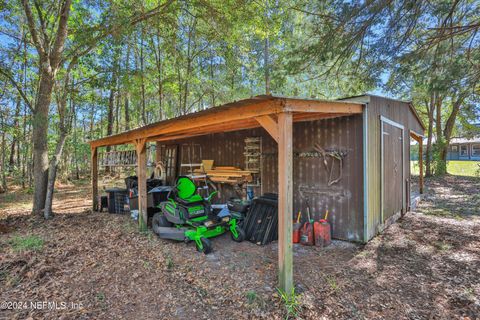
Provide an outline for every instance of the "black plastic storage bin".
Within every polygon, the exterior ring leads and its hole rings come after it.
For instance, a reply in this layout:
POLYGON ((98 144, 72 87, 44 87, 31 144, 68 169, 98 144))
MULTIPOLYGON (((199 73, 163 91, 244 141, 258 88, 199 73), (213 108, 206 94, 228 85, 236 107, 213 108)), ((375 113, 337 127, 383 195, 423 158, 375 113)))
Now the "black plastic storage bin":
POLYGON ((108 212, 111 213, 123 214, 129 212, 128 205, 128 194, 127 189, 115 188, 111 188, 113 189, 107 189, 106 191, 108 199, 108 212))
MULTIPOLYGON (((148 214, 151 215, 161 210, 157 206, 162 202, 167 200, 168 193, 171 191, 172 187, 168 186, 161 186, 155 188, 151 190, 147 193, 147 206, 148 214)), ((138 195, 130 197, 129 202, 130 210, 138 210, 138 195)))

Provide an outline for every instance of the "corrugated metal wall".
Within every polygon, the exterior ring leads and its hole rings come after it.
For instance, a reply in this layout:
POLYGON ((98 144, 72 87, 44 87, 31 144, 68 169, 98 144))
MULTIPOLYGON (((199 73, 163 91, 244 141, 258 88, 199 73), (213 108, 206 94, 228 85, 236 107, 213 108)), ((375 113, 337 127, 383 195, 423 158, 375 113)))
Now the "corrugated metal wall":
MULTIPOLYGON (((294 123, 294 212, 303 211, 306 220, 306 202, 309 201, 313 215, 317 219, 324 216, 325 210, 329 210, 329 219, 332 223, 333 237, 353 241, 363 241, 364 237, 363 212, 363 158, 362 135, 362 115, 344 117, 315 121, 294 123), (327 170, 323 162, 323 158, 314 153, 314 144, 317 144, 327 151, 337 151, 345 154, 342 171, 342 177, 339 182, 329 186, 328 181, 338 177, 339 162, 334 163, 333 177, 329 176, 332 157, 327 157, 327 170)), ((263 192, 277 192, 277 165, 277 144, 262 128, 227 133, 215 134, 193 138, 186 140, 169 142, 181 145, 185 143, 194 143, 202 146, 202 159, 214 159, 216 165, 244 167, 244 141, 245 137, 261 136, 263 145, 262 175, 263 179, 262 184, 263 192)), ((221 200, 225 200, 234 193, 232 189, 224 186, 221 200)), ((260 195, 260 190, 256 189, 256 195, 260 195)))

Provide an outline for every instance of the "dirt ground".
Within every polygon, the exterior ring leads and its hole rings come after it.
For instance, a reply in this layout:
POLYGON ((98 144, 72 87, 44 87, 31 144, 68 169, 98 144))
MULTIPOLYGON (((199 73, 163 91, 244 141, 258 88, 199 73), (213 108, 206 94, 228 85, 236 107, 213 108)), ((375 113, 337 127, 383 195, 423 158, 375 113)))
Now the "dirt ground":
MULTIPOLYGON (((57 302, 57 309, 50 310, 46 307, 34 308, 30 305, 16 305, 22 310, 0 310, 0 319, 283 319, 286 315, 285 307, 276 290, 277 268, 276 243, 261 247, 248 242, 234 243, 227 234, 213 240, 214 253, 206 256, 196 252, 194 245, 161 240, 151 233, 140 234, 128 216, 89 212, 88 189, 84 186, 64 186, 58 192, 54 209, 58 214, 48 222, 28 215, 28 194, 0 195, 0 302, 57 302), (36 250, 18 250, 14 248, 15 238, 32 235, 44 241, 36 250)), ((419 207, 364 246, 337 241, 330 247, 323 249, 294 246, 294 269, 298 298, 298 317, 305 319, 480 319, 480 182, 479 178, 448 177, 427 181, 427 192, 419 207)))

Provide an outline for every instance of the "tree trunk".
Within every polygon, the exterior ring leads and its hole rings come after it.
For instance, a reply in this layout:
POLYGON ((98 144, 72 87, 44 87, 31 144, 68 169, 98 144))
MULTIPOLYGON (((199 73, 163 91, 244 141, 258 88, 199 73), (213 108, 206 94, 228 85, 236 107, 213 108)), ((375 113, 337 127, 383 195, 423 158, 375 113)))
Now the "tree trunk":
POLYGON ((119 126, 120 120, 120 116, 119 118, 120 112, 120 103, 121 97, 120 93, 120 89, 117 85, 116 93, 117 92, 115 100, 115 117, 114 115, 115 121, 115 134, 118 134, 120 130, 119 126))
POLYGON ((268 34, 265 39, 264 54, 264 67, 265 87, 265 94, 268 95, 270 94, 270 85, 269 58, 269 41, 268 34))
POLYGON ((156 44, 156 48, 155 48, 153 36, 152 37, 152 47, 154 47, 155 58, 157 69, 157 74, 158 92, 157 90, 158 98, 159 116, 159 120, 163 120, 163 76, 162 53, 162 49, 160 43, 160 31, 157 24, 157 31, 156 38, 157 42, 156 44))
POLYGON ((4 125, 4 117, 0 109, 0 128, 2 133, 1 140, 1 174, 0 189, 0 193, 7 192, 6 173, 5 163, 6 147, 6 143, 4 125))
POLYGON ((73 119, 73 138, 74 146, 73 146, 75 170, 75 176, 76 180, 79 180, 80 178, 79 162, 78 157, 78 133, 77 122, 78 118, 75 106, 75 105, 72 101, 71 113, 72 111, 73 119))
POLYGON ((447 154, 443 155, 446 143, 442 131, 442 109, 443 101, 441 97, 437 95, 435 103, 436 115, 436 139, 437 137, 435 148, 435 159, 436 163, 434 175, 442 175, 446 173, 446 155, 447 154))
POLYGON ((425 160, 426 171, 425 175, 428 177, 432 175, 431 165, 432 155, 432 145, 433 127, 434 119, 433 114, 435 103, 435 93, 432 93, 431 95, 429 104, 427 104, 428 118, 427 138, 426 153, 426 162, 425 160))
POLYGON ((440 97, 438 96, 437 95, 435 103, 436 115, 435 121, 436 135, 437 140, 435 141, 439 142, 443 137, 442 136, 442 119, 441 115, 442 115, 441 111, 442 107, 442 101, 440 97))
POLYGON ((211 105, 212 107, 215 106, 215 95, 214 76, 214 70, 213 66, 214 60, 214 54, 212 51, 211 55, 210 60, 209 70, 210 68, 210 80, 212 85, 211 88, 211 105))
POLYGON ((40 214, 44 208, 45 204, 47 189, 49 162, 48 164, 48 126, 49 120, 48 118, 54 82, 54 74, 52 73, 42 72, 40 79, 38 94, 33 115, 33 130, 32 134, 33 152, 33 160, 34 164, 33 168, 34 184, 33 213, 40 214))
MULTIPOLYGON (((123 87, 124 93, 124 105, 125 125, 125 130, 130 130, 130 122, 129 101, 129 91, 128 84, 124 89, 123 87)), ((128 77, 130 74, 129 70, 130 62, 130 50, 131 50, 129 42, 127 40, 127 49, 125 67, 125 73, 128 77)))
POLYGON ((52 208, 54 188, 59 160, 61 157, 64 145, 66 140, 67 134, 66 132, 61 132, 59 139, 56 146, 55 152, 51 160, 49 169, 48 180, 48 185, 46 195, 44 214, 44 218, 49 219, 53 216, 52 212, 52 208))
POLYGON ((125 110, 125 130, 130 130, 130 121, 129 104, 129 96, 127 92, 125 95, 124 112, 125 110))
POLYGON ((143 123, 143 125, 146 125, 147 123, 146 110, 145 91, 144 68, 144 30, 143 25, 141 30, 140 49, 140 65, 141 87, 141 95, 142 99, 141 104, 141 115, 143 123))
POLYGON ((444 143, 440 155, 443 164, 445 164, 444 173, 447 173, 446 158, 447 158, 448 150, 455 122, 460 109, 463 102, 463 97, 459 97, 453 104, 452 110, 445 124, 445 127, 443 133, 443 137, 444 143))
MULTIPOLYGON (((21 181, 22 185, 22 189, 25 189, 26 185, 25 184, 27 169, 26 171, 27 163, 28 159, 30 159, 29 155, 30 151, 28 142, 27 144, 26 142, 24 145, 23 155, 22 168, 22 177, 21 181)), ((26 106, 24 107, 23 122, 23 132, 22 137, 25 142, 27 139, 27 113, 28 111, 26 106)))
MULTIPOLYGON (((8 169, 10 173, 13 172, 15 165, 15 154, 17 149, 19 148, 18 143, 18 139, 19 129, 18 131, 19 125, 19 121, 21 102, 21 97, 19 96, 18 95, 16 103, 16 107, 14 117, 14 121, 13 128, 14 128, 12 136, 12 141, 9 160, 9 169, 8 169)), ((18 161, 18 156, 17 159, 18 161)))
MULTIPOLYGON (((108 108, 107 119, 107 136, 108 136, 112 135, 113 131, 114 112, 113 107, 114 109, 114 97, 115 93, 113 88, 111 88, 109 98, 108 108)), ((111 171, 109 166, 105 166, 105 173, 110 173, 111 171)), ((106 149, 106 153, 107 152, 111 151, 111 147, 107 145, 106 149)))

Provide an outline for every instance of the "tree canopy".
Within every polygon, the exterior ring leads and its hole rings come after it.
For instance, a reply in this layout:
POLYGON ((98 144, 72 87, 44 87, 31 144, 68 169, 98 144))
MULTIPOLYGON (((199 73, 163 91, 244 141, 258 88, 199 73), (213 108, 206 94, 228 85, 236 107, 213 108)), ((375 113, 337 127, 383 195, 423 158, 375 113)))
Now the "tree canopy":
POLYGON ((62 178, 79 178, 89 173, 89 140, 234 100, 265 93, 316 98, 335 98, 367 92, 375 92, 411 100, 428 125, 429 146, 426 173, 445 172, 445 149, 452 137, 459 132, 474 136, 476 128, 470 125, 479 118, 480 40, 480 2, 475 0, 437 1, 355 1, 333 0, 316 2, 292 0, 236 1, 203 0, 199 1, 148 0, 144 1, 20 0, 0 2, 0 132, 3 138, 2 155, 2 190, 7 188, 7 176, 25 187, 35 185, 35 211, 44 210, 47 181, 54 182, 57 167, 62 178), (437 137, 436 147, 431 146, 433 137, 437 137))

